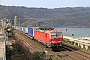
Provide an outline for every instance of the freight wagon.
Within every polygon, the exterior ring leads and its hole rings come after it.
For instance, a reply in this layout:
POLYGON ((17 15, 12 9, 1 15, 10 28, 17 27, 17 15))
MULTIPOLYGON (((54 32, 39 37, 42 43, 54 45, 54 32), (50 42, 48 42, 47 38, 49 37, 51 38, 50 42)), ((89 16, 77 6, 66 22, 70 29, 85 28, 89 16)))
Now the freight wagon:
POLYGON ((31 37, 31 39, 34 39, 34 30, 39 28, 37 27, 29 27, 28 30, 28 35, 32 36, 31 37))
POLYGON ((28 33, 28 27, 23 27, 23 31, 24 33, 28 33))
POLYGON ((19 27, 19 31, 22 31, 22 27, 19 27))

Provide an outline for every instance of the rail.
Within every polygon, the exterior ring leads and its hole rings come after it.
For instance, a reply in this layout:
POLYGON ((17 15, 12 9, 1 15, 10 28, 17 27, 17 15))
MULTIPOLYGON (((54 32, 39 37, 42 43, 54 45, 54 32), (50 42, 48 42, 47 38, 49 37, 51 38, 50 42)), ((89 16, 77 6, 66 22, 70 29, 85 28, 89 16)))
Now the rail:
POLYGON ((4 49, 3 60, 6 60, 6 34, 4 34, 4 49))

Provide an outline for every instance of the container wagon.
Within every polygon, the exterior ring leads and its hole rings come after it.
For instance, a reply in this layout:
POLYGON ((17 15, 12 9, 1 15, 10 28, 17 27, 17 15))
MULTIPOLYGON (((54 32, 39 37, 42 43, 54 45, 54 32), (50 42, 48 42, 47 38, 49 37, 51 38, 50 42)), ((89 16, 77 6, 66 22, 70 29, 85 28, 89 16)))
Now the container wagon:
POLYGON ((29 34, 31 38, 34 39, 34 29, 38 29, 38 27, 29 27, 28 30, 28 36, 29 34))
POLYGON ((24 33, 28 33, 28 27, 23 27, 23 31, 24 33))

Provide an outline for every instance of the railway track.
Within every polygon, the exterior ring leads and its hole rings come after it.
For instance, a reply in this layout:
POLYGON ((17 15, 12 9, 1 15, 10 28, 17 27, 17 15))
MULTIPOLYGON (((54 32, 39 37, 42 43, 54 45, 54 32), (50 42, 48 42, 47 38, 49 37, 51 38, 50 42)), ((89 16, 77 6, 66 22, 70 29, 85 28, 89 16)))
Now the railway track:
POLYGON ((21 36, 24 36, 20 39, 23 40, 25 43, 26 44, 29 46, 26 48, 30 47, 29 50, 30 48, 33 52, 38 51, 44 50, 48 51, 48 53, 56 55, 61 58, 59 59, 62 60, 90 60, 90 53, 89 53, 85 51, 83 51, 77 48, 67 45, 64 44, 63 48, 62 48, 58 51, 54 52, 56 51, 54 51, 50 48, 45 48, 47 47, 39 43, 36 42, 38 41, 33 41, 33 40, 29 38, 31 37, 27 34, 23 34, 25 33, 21 34, 21 36), (28 38, 27 39, 27 37, 28 37, 28 38), (34 50, 36 51, 33 51, 34 50))
POLYGON ((67 45, 63 46, 64 47, 60 49, 60 52, 56 52, 52 53, 55 54, 64 60, 77 60, 77 58, 72 55, 69 54, 69 52, 76 51, 76 50, 77 49, 73 48, 74 49, 66 47, 66 46, 67 45))
POLYGON ((71 46, 65 45, 63 49, 65 49, 69 50, 62 53, 67 54, 67 56, 71 57, 72 58, 74 59, 72 60, 90 60, 90 53, 88 53, 77 48, 75 48, 71 46))

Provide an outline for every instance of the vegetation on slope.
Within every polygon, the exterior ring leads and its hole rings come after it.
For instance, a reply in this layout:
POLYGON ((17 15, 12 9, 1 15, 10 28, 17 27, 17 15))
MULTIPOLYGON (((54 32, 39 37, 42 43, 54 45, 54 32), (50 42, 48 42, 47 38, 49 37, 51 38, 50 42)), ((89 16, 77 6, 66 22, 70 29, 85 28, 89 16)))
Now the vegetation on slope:
POLYGON ((4 6, 0 5, 0 18, 4 17, 8 17, 7 18, 12 20, 13 23, 13 20, 14 16, 18 16, 18 20, 20 20, 20 23, 24 23, 28 25, 33 24, 39 25, 38 24, 38 22, 43 22, 42 25, 46 26, 50 26, 51 21, 50 23, 51 19, 52 21, 52 26, 80 26, 78 27, 83 26, 89 26, 90 24, 90 7, 74 7, 70 8, 72 7, 60 8, 49 9, 47 8, 33 8, 35 7, 31 8, 30 8, 22 6, 4 6))

